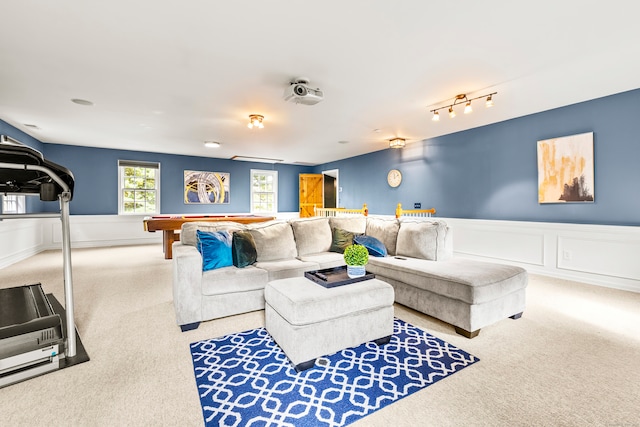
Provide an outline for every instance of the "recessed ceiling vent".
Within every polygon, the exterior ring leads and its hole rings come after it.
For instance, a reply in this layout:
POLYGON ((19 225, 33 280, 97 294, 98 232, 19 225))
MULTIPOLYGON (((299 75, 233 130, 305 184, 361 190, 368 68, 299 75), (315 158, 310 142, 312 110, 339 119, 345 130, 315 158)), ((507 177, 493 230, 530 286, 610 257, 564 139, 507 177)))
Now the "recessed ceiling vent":
POLYGON ((267 158, 260 157, 242 156, 236 155, 232 157, 231 156, 231 160, 242 161, 252 162, 271 163, 278 163, 283 162, 283 159, 279 159, 267 158))

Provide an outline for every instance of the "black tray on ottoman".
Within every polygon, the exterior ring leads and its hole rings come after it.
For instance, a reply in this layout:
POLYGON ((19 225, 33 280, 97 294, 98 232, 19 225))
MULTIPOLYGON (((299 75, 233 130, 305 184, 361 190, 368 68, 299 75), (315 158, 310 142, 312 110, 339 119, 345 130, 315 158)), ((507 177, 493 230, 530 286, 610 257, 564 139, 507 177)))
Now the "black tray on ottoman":
POLYGON ((349 278, 347 274, 347 267, 345 266, 316 270, 305 272, 305 277, 314 282, 326 288, 331 288, 351 284, 375 278, 375 274, 367 272, 364 276, 355 278, 349 278))

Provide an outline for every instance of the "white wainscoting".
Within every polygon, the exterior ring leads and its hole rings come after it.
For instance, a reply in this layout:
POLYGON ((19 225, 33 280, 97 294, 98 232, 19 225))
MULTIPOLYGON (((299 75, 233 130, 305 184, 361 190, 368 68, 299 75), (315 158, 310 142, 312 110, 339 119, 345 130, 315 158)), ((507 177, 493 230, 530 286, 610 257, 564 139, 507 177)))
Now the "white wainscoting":
MULTIPOLYGON (((162 232, 144 232, 143 220, 144 216, 93 215, 71 215, 70 220, 70 233, 72 248, 141 244, 162 243, 162 232)), ((57 249, 61 247, 62 235, 60 220, 56 219, 47 219, 43 229, 43 241, 46 249, 57 249)))
MULTIPOLYGON (((453 228, 453 244, 455 256, 518 265, 533 273, 636 292, 640 292, 640 227, 482 220, 450 218, 433 218, 445 220, 453 228)), ((145 232, 143 228, 143 216, 91 215, 72 215, 70 219, 72 248, 162 243, 162 234, 145 232)), ((16 219, 0 221, 0 268, 4 267, 31 256, 43 250, 61 248, 61 228, 59 219, 16 219)), ((278 219, 289 219, 299 216, 294 211, 277 214, 278 219)))
POLYGON ((43 250, 43 246, 42 219, 3 219, 0 223, 0 268, 2 268, 34 255, 43 250))
POLYGON ((476 220, 449 218, 441 218, 452 226, 454 255, 481 260, 500 262, 521 266, 533 273, 637 292, 640 292, 640 227, 508 221, 476 220))

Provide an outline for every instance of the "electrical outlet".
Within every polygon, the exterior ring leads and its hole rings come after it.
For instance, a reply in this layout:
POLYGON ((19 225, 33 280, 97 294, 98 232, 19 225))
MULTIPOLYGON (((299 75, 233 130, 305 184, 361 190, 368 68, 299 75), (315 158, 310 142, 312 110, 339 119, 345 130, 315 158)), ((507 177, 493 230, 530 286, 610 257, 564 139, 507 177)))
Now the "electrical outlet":
POLYGON ((563 253, 563 259, 568 261, 572 260, 572 252, 569 250, 564 250, 563 253))
POLYGON ((421 209, 421 204, 420 202, 416 202, 415 204, 414 202, 414 209, 421 209))

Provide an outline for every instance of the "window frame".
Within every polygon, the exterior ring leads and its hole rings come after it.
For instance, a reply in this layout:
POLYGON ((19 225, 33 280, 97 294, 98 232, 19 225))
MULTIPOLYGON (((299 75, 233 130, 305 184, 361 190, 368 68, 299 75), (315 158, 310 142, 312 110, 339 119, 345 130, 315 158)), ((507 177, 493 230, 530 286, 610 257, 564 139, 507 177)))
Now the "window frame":
POLYGON ((118 215, 135 216, 146 216, 158 214, 160 213, 160 188, 161 166, 159 162, 152 162, 129 160, 118 160, 118 215), (155 184, 155 189, 139 189, 125 188, 124 172, 126 167, 133 167, 149 169, 156 169, 155 184), (151 191, 155 192, 155 211, 135 212, 126 212, 124 206, 124 195, 125 191, 151 191))
POLYGON ((277 214, 278 210, 278 171, 276 170, 250 169, 250 213, 259 215, 262 214, 277 214), (254 195, 258 193, 264 193, 273 194, 273 205, 274 209, 272 211, 260 210, 256 209, 256 205, 254 205, 254 195), (254 186, 253 184, 255 175, 270 176, 273 178, 273 184, 272 191, 268 192, 258 191, 254 191, 254 186))
POLYGON ((0 212, 3 214, 22 214, 26 213, 26 195, 12 194, 2 194, 2 203, 0 207, 0 212), (9 202, 10 203, 15 205, 15 209, 8 209, 9 202))

